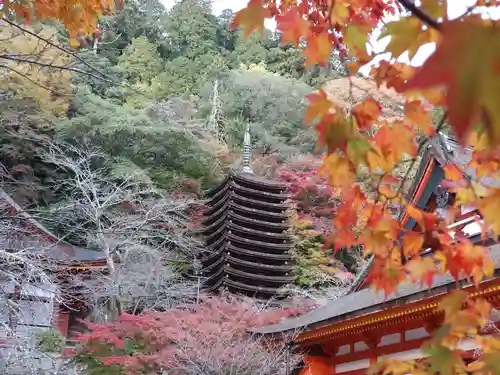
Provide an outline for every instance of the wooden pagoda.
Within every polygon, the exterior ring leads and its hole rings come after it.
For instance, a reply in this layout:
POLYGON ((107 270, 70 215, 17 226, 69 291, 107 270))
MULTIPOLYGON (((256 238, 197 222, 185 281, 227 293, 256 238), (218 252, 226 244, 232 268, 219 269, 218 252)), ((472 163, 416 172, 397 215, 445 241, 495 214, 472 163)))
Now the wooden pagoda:
POLYGON ((262 178, 253 173, 249 165, 249 133, 247 129, 245 137, 242 171, 230 173, 220 185, 206 194, 206 209, 201 231, 205 247, 200 258, 201 270, 207 292, 226 287, 229 291, 264 299, 286 295, 282 291, 284 286, 294 280, 292 273, 293 266, 292 243, 288 219, 288 196, 285 192, 287 186, 283 183, 262 178))
MULTIPOLYGON (((442 322, 444 313, 437 308, 440 300, 459 285, 471 293, 472 298, 485 298, 498 309, 500 305, 500 243, 490 240, 482 243, 488 246, 495 265, 494 276, 481 282, 477 288, 464 278, 457 283, 449 274, 435 278, 430 288, 409 282, 400 286, 396 292, 387 297, 369 287, 365 277, 369 272, 370 266, 365 269, 356 286, 347 294, 329 302, 324 306, 299 317, 285 320, 279 323, 254 330, 255 333, 270 335, 280 339, 287 333, 301 332, 295 336, 292 346, 306 355, 305 360, 295 372, 310 375, 361 375, 380 358, 386 357, 411 360, 426 357, 420 348, 423 343, 442 322)), ((439 185, 444 178, 443 167, 446 163, 457 163, 464 166, 470 161, 471 149, 461 149, 456 141, 438 134, 425 152, 416 179, 410 191, 410 201, 420 208, 431 211, 443 209, 454 197, 439 185)), ((472 207, 461 207, 461 213, 449 227, 451 233, 460 232, 474 242, 480 241, 480 228, 478 211, 472 207)), ((471 360, 478 347, 473 340, 464 340, 461 345, 462 355, 465 361, 471 360)), ((484 334, 499 332, 500 316, 492 316, 492 326, 484 334)), ((403 215, 404 227, 411 229, 416 224, 403 215)), ((422 250, 422 256, 430 252, 426 245, 422 250)), ((464 168, 468 175, 474 172, 464 168)), ((488 181, 490 185, 496 182, 488 181)))

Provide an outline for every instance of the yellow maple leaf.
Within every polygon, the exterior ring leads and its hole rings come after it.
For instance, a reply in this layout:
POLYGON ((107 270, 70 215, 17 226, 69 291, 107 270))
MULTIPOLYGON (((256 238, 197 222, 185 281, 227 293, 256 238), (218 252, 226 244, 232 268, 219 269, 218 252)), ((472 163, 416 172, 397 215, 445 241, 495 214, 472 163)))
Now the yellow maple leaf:
POLYGON ((437 38, 437 32, 431 28, 423 29, 422 30, 423 24, 417 17, 404 17, 397 21, 391 22, 386 25, 384 32, 381 33, 379 40, 388 36, 392 37, 386 48, 386 51, 390 52, 395 59, 408 50, 410 60, 412 59, 423 44, 431 42, 436 42, 437 38))
POLYGON ((462 308, 462 307, 468 298, 468 293, 462 290, 456 290, 451 293, 443 298, 439 304, 439 308, 444 312, 445 316, 445 322, 449 322, 462 308))
POLYGON ((476 206, 483 216, 484 220, 491 229, 496 237, 500 236, 500 214, 499 216, 500 208, 500 188, 494 188, 489 191, 489 194, 482 199, 476 201, 476 206))
POLYGON ((441 18, 446 19, 447 17, 447 11, 448 7, 447 0, 421 0, 420 8, 428 14, 435 19, 441 18))
POLYGON ((345 186, 352 185, 355 180, 355 176, 351 167, 347 159, 341 156, 336 153, 332 153, 326 157, 320 170, 320 174, 328 177, 331 185, 340 187, 345 186))
POLYGON ((263 35, 264 29, 264 20, 270 17, 271 13, 269 9, 264 7, 266 1, 262 0, 250 0, 247 6, 236 13, 231 26, 234 28, 242 28, 244 36, 249 37, 255 30, 261 35, 263 35))
POLYGON ((341 1, 337 1, 334 3, 334 7, 331 13, 331 20, 332 24, 336 24, 337 23, 341 25, 344 25, 347 20, 349 16, 349 5, 347 2, 341 1))

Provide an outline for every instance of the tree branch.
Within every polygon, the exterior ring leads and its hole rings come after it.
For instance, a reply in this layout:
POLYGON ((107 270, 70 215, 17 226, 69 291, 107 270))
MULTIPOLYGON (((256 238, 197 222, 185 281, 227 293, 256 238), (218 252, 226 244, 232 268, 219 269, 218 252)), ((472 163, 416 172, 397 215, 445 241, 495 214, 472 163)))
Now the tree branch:
POLYGON ((71 56, 93 71, 100 75, 99 79, 106 79, 111 82, 113 81, 111 77, 109 77, 93 66, 87 62, 75 53, 71 52, 57 44, 17 24, 4 17, 3 16, 2 21, 5 22, 14 27, 17 28, 23 32, 35 37, 53 47, 71 56))
POLYGON ((440 30, 440 25, 437 21, 424 11, 416 6, 413 1, 414 0, 398 0, 401 5, 407 10, 411 12, 412 14, 418 18, 428 26, 437 30, 440 30))
POLYGON ((23 63, 27 63, 37 65, 43 67, 56 69, 69 71, 85 75, 101 80, 111 83, 113 81, 98 76, 94 74, 80 69, 62 65, 56 65, 44 63, 33 59, 23 58, 4 54, 0 54, 0 59, 4 59, 23 63))

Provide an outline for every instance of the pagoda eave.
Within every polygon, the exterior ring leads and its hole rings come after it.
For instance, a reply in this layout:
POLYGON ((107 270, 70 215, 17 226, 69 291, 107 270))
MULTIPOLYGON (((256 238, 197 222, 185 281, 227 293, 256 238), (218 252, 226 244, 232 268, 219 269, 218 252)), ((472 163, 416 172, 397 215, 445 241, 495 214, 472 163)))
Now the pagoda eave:
POLYGON ((239 282, 234 281, 227 278, 225 278, 222 283, 233 288, 248 292, 257 293, 267 294, 271 296, 276 295, 274 296, 285 295, 279 292, 281 288, 266 287, 249 285, 239 282))
POLYGON ((264 253, 257 251, 250 250, 242 247, 237 246, 233 244, 228 244, 225 251, 234 252, 239 254, 256 258, 266 259, 280 261, 290 261, 293 259, 293 255, 289 253, 264 253))
POLYGON ((228 255, 226 257, 226 261, 231 264, 236 266, 240 266, 253 268, 257 270, 268 270, 274 272, 278 272, 285 273, 292 272, 294 266, 290 265, 274 265, 242 260, 228 255))
POLYGON ((253 282, 262 281, 270 283, 288 284, 294 281, 294 276, 272 276, 264 275, 256 273, 250 273, 239 270, 231 267, 225 266, 224 273, 246 279, 251 281, 250 284, 252 286, 253 282))

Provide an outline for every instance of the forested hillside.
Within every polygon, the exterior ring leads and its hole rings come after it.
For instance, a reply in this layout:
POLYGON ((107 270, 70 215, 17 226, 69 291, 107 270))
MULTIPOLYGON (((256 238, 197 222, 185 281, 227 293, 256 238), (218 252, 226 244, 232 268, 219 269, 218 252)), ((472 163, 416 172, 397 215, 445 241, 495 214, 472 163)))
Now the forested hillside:
MULTIPOLYGON (((152 191, 166 199, 197 200, 204 189, 212 187, 240 162, 244 131, 249 123, 252 137, 252 162, 257 172, 270 178, 291 179, 285 172, 292 162, 315 152, 316 139, 313 129, 303 125, 306 97, 313 89, 342 76, 344 72, 334 70, 335 55, 329 66, 305 68, 304 58, 299 49, 281 45, 280 33, 266 30, 262 39, 256 33, 246 40, 241 32, 230 28, 233 13, 228 9, 215 17, 208 0, 182 0, 167 12, 159 1, 127 1, 123 7, 102 18, 92 37, 80 38, 78 50, 68 53, 69 34, 58 22, 41 22, 28 26, 6 23, 2 26, 4 52, 26 54, 27 58, 7 60, 9 74, 3 74, 1 143, 0 154, 3 170, 4 189, 20 204, 57 235, 77 245, 100 251, 111 248, 107 240, 99 239, 98 232, 124 230, 121 219, 137 220, 123 205, 155 206, 152 191), (120 198, 96 211, 95 202, 86 195, 95 188, 111 192, 124 186, 128 189, 120 198), (140 196, 153 200, 145 204, 140 196)), ((316 223, 325 219, 322 215, 312 226, 313 246, 306 245, 305 260, 298 263, 298 284, 319 285, 345 267, 322 250, 324 240, 316 223), (317 265, 324 268, 319 274, 317 265)), ((195 250, 181 251, 181 263, 190 263, 195 250)), ((301 189, 294 191, 298 200, 310 182, 298 180, 301 189)), ((180 231, 178 226, 173 237, 189 237, 187 228, 180 231)), ((298 226, 310 225, 299 209, 298 226)), ((317 161, 311 155, 305 169, 313 168, 317 161)), ((351 264, 348 268, 353 273, 356 268, 351 264)))

